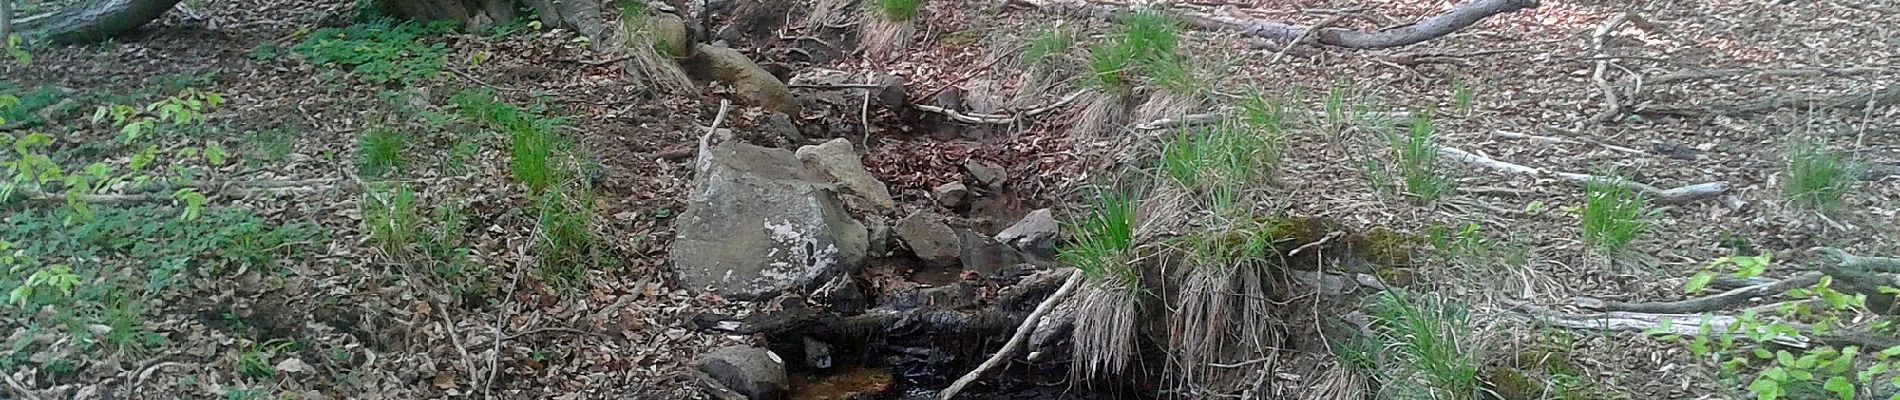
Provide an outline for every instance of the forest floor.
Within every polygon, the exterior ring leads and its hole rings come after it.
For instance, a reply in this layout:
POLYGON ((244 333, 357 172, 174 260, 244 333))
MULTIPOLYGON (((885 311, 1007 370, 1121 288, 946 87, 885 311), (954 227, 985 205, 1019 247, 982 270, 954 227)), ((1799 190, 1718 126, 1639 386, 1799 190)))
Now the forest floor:
MULTIPOLYGON (((468 33, 352 24, 353 3, 237 0, 199 4, 170 14, 135 36, 102 45, 32 49, 30 62, 0 61, 0 93, 19 97, 18 113, 0 106, 11 163, 39 156, 96 188, 145 188, 151 182, 190 182, 72 206, 60 193, 38 193, 2 206, 0 290, 60 277, 0 307, 0 366, 10 398, 698 398, 705 395, 687 374, 695 355, 722 345, 757 340, 698 331, 691 320, 702 313, 744 314, 750 306, 673 285, 666 264, 672 217, 685 210, 692 162, 658 156, 692 143, 719 108, 715 89, 700 95, 652 95, 634 90, 625 73, 571 34, 522 23, 468 33), (581 176, 534 197, 511 177, 510 138, 500 112, 546 126, 581 176), (329 31, 403 54, 351 70, 309 60, 325 50, 298 47, 329 31), (184 119, 112 108, 190 109, 184 119), (151 123, 132 139, 124 126, 151 123)), ((1389 51, 1256 43, 1228 32, 1185 30, 1181 51, 1199 60, 1218 94, 1269 96, 1296 111, 1260 213, 1333 221, 1351 232, 1388 231, 1460 246, 1445 257, 1378 273, 1398 284, 1455 298, 1472 312, 1471 336, 1496 364, 1528 348, 1561 343, 1573 376, 1601 390, 1598 398, 1753 398, 1685 346, 1637 332, 1565 331, 1503 318, 1519 302, 1575 310, 1577 297, 1636 302, 1684 299, 1683 286, 1719 257, 1773 254, 1766 277, 1785 278, 1833 261, 1806 250, 1823 245, 1862 255, 1900 256, 1900 177, 1847 178, 1840 203, 1819 209, 1793 204, 1786 194, 1791 153, 1817 142, 1872 170, 1900 165, 1900 108, 1887 104, 1816 106, 1800 97, 1897 88, 1900 4, 1651 1, 1594 45, 1598 30, 1630 6, 1615 2, 1560 1, 1497 16, 1448 36, 1389 51), (1643 208, 1649 225, 1624 251, 1608 252, 1583 240, 1584 189, 1550 176, 1507 173, 1443 159, 1435 167, 1455 188, 1435 199, 1410 194, 1391 168, 1403 158, 1378 130, 1326 115, 1331 108, 1431 114, 1433 143, 1547 171, 1614 174, 1663 188, 1721 181, 1730 187, 1722 196, 1643 208), (1602 67, 1625 110, 1595 121, 1606 105, 1592 74, 1602 67), (1733 115, 1679 115, 1768 99, 1789 105, 1733 115), (1733 70, 1732 76, 1670 80, 1673 74, 1733 70), (1794 68, 1860 69, 1844 72, 1774 72, 1794 68), (1512 139, 1514 132, 1564 140, 1512 139)), ((1069 131, 1077 106, 976 135, 934 135, 937 124, 910 125, 920 116, 878 108, 865 98, 863 160, 906 208, 931 207, 931 187, 970 179, 962 162, 976 158, 1006 165, 1022 209, 1076 207, 1079 189, 1101 177, 1129 147, 1069 131)), ((1084 41, 1112 28, 1104 21, 1015 5, 928 2, 907 47, 877 61, 853 54, 817 64, 801 57, 797 38, 740 47, 756 60, 797 73, 818 69, 901 75, 914 102, 953 84, 1019 111, 1056 103, 1065 92, 1029 93, 1023 51, 1035 35, 1058 24, 1084 41)), ((1246 13, 1295 24, 1374 29, 1437 15, 1449 2, 1188 2, 1181 9, 1246 13)), ((723 125, 744 131, 767 125, 765 112, 741 106, 723 125)), ((1128 135, 1168 136, 1135 128, 1128 135)))

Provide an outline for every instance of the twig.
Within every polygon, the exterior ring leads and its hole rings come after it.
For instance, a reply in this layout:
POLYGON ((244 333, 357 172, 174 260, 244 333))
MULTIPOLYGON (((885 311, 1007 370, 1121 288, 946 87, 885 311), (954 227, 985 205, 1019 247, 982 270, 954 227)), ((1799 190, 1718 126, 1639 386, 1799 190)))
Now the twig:
POLYGON ((1005 346, 976 368, 955 381, 940 394, 939 399, 950 400, 967 385, 975 380, 988 370, 995 368, 1010 357, 1026 340, 1038 321, 1051 309, 1074 291, 1084 279, 1084 274, 1076 269, 1058 290, 1040 303, 1031 314, 1024 319, 1005 346))
MULTIPOLYGON (((493 328, 492 348, 487 377, 484 381, 482 389, 483 398, 493 398, 490 391, 498 375, 503 333, 510 313, 515 291, 519 284, 522 272, 530 267, 532 262, 527 250, 530 244, 522 244, 516 252, 517 259, 514 272, 507 290, 499 306, 498 317, 493 328)), ((530 236, 537 237, 542 233, 538 225, 530 236)))
POLYGON ((1841 267, 1857 269, 1873 272, 1892 273, 1900 273, 1900 258, 1873 256, 1857 256, 1837 248, 1823 246, 1810 248, 1809 251, 1834 257, 1841 267))
POLYGON ((1329 27, 1346 16, 1342 14, 1340 15, 1334 15, 1323 20, 1298 36, 1291 40, 1272 57, 1266 64, 1269 65, 1274 65, 1294 47, 1307 40, 1315 31, 1329 27))
POLYGON ((1768 69, 1727 69, 1705 70, 1688 70, 1665 74, 1650 81, 1651 85, 1664 85, 1697 80, 1725 78, 1748 75, 1788 77, 1853 76, 1885 72, 1887 69, 1875 67, 1847 67, 1843 68, 1790 68, 1768 69))
POLYGON ((1013 124, 1027 117, 1031 117, 1049 112, 1072 103, 1086 91, 1077 91, 1052 104, 1023 112, 1015 115, 979 114, 968 114, 938 106, 916 104, 912 107, 921 111, 940 114, 955 121, 973 124, 1013 124))
POLYGON ((1506 172, 1538 176, 1552 176, 1577 185, 1585 185, 1593 182, 1612 185, 1642 192, 1660 203, 1669 204, 1687 202, 1711 197, 1727 192, 1730 186, 1724 182, 1712 182, 1689 185, 1664 190, 1650 185, 1621 178, 1542 170, 1521 165, 1497 160, 1446 146, 1439 146, 1439 157, 1506 172))
POLYGON ((42 400, 39 396, 12 377, 10 373, 0 373, 0 378, 4 378, 8 385, 18 393, 25 399, 32 400, 42 400))
POLYGON ((1495 135, 1509 139, 1532 140, 1552 143, 1569 144, 1589 144, 1601 146, 1613 150, 1638 155, 1648 156, 1649 154, 1643 151, 1627 147, 1614 145, 1588 140, 1575 140, 1558 137, 1533 135, 1510 131, 1498 130, 1495 135))
MULTIPOLYGON (((1596 61, 1592 76, 1592 80, 1602 94, 1605 108, 1589 120, 1591 124, 1600 124, 1616 117, 1621 114, 1623 107, 1614 89, 1605 77, 1611 60, 1599 58, 1596 61)), ((1607 57, 1606 48, 1608 38, 1615 29, 1627 21, 1634 12, 1630 11, 1625 11, 1613 17, 1598 29, 1592 37, 1592 44, 1594 57, 1607 57)))
POLYGON ((524 92, 530 92, 530 89, 515 88, 498 86, 488 83, 470 75, 456 68, 449 67, 451 68, 442 68, 458 76, 477 84, 490 88, 503 91, 524 92))
POLYGON ((1679 314, 1691 314, 1718 310, 1740 304, 1754 298, 1778 295, 1792 289, 1810 286, 1820 281, 1824 274, 1817 272, 1809 272, 1783 280, 1734 289, 1711 296, 1676 301, 1631 303, 1604 300, 1587 297, 1580 297, 1575 300, 1582 307, 1607 311, 1622 311, 1648 313, 1679 314))
POLYGON ((720 107, 716 113, 715 118, 704 134, 699 138, 697 151, 698 157, 695 171, 702 173, 710 166, 710 159, 709 155, 711 138, 717 130, 718 125, 722 122, 728 110, 730 104, 729 100, 721 99, 720 103, 720 107))
POLYGON ((820 89, 832 90, 837 89, 871 89, 884 87, 883 85, 875 84, 856 84, 847 83, 843 84, 788 84, 787 88, 797 88, 820 89))

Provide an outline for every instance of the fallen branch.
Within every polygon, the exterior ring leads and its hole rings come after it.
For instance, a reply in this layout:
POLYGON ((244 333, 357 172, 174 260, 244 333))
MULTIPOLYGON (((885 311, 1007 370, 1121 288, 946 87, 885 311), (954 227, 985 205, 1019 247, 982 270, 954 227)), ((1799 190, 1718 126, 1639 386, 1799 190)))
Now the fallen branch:
POLYGON ((1793 68, 1771 69, 1728 69, 1680 71, 1663 75, 1649 81, 1654 85, 1666 85, 1696 80, 1717 79, 1751 75, 1786 77, 1843 77, 1879 73, 1887 70, 1883 68, 1871 67, 1848 67, 1844 68, 1793 68))
POLYGON ((1616 151, 1645 156, 1650 154, 1637 149, 1609 144, 1588 140, 1576 140, 1558 137, 1533 135, 1516 132, 1499 130, 1495 132, 1497 136, 1509 139, 1542 141, 1543 142, 1565 144, 1587 144, 1601 146, 1616 151))
POLYGON ((1604 109, 1590 119, 1592 124, 1599 124, 1613 119, 1622 113, 1623 107, 1615 90, 1605 77, 1610 63, 1606 49, 1609 35, 1618 27, 1629 20, 1634 11, 1626 11, 1616 15, 1599 28, 1592 37, 1592 44, 1594 56, 1596 60, 1592 75, 1592 80, 1602 95, 1604 102, 1604 109))
POLYGON ((1776 95, 1750 102, 1706 106, 1646 107, 1639 111, 1646 114, 1675 115, 1695 117, 1716 115, 1723 116, 1741 116, 1771 111, 1784 107, 1813 104, 1815 108, 1846 108, 1885 107, 1900 104, 1900 85, 1893 85, 1882 89, 1854 91, 1830 95, 1803 94, 1799 95, 1776 95))
POLYGON ((718 126, 723 120, 729 108, 730 102, 725 99, 721 99, 719 108, 712 123, 707 129, 705 133, 698 139, 697 148, 698 159, 696 165, 695 172, 702 173, 710 167, 710 159, 709 155, 711 138, 718 130, 718 126))
POLYGON ((1650 185, 1621 178, 1562 172, 1548 171, 1502 161, 1471 153, 1452 147, 1440 146, 1438 154, 1443 158, 1506 172, 1538 176, 1551 176, 1578 185, 1585 185, 1593 182, 1607 184, 1642 192, 1657 202, 1665 204, 1682 203, 1711 197, 1727 192, 1730 186, 1724 182, 1708 182, 1667 189, 1663 189, 1650 185))
MULTIPOLYGON (((1315 44, 1357 49, 1376 49, 1406 46, 1445 36, 1495 15, 1538 7, 1539 0, 1476 0, 1459 4, 1443 13, 1400 28, 1370 32, 1339 28, 1305 27, 1272 21, 1197 13, 1183 13, 1190 25, 1198 28, 1212 30, 1233 30, 1250 37, 1285 42, 1293 42, 1310 35, 1315 44)), ((1076 13, 1114 20, 1132 14, 1132 9, 1078 0, 1014 0, 1018 4, 1025 4, 1036 8, 1076 13)))
MULTIPOLYGON (((1213 124, 1226 120, 1237 109, 1225 108, 1211 113, 1191 114, 1173 118, 1163 118, 1134 125, 1135 130, 1147 131, 1198 126, 1213 124)), ((1412 122, 1412 113, 1404 111, 1394 111, 1390 112, 1364 112, 1359 115, 1370 116, 1375 119, 1401 126, 1409 126, 1412 122)), ((1315 111, 1306 113, 1313 116, 1324 116, 1324 112, 1315 111)))
POLYGON ((1876 181, 1884 179, 1888 177, 1900 177, 1900 165, 1869 165, 1863 171, 1859 179, 1865 181, 1876 181))
POLYGON ((922 111, 940 114, 952 120, 972 124, 1013 124, 1025 118, 1044 114, 1072 103, 1084 93, 1084 91, 1078 91, 1064 97, 1055 103, 1013 115, 963 113, 959 111, 937 106, 918 104, 912 106, 916 109, 922 111))
POLYGON ((0 378, 4 378, 9 387, 13 389, 17 393, 24 399, 33 400, 39 400, 41 399, 37 394, 15 379, 9 373, 0 373, 0 378))
POLYGON ((1006 360, 1023 344, 1035 327, 1036 322, 1053 307, 1074 291, 1084 279, 1084 274, 1079 270, 1072 272, 1061 288, 1040 303, 1034 311, 1017 327, 1016 332, 1005 345, 1005 346, 976 368, 958 379, 943 391, 939 397, 943 400, 951 399, 966 386, 978 378, 986 371, 996 367, 1006 360))
POLYGON ((1634 303, 1604 300, 1587 297, 1580 297, 1575 300, 1581 307, 1606 311, 1621 311, 1645 313, 1674 314, 1692 314, 1719 310, 1738 305, 1755 298, 1779 295, 1792 289, 1810 286, 1819 282, 1824 275, 1818 272, 1809 272, 1783 280, 1734 289, 1718 294, 1704 297, 1674 301, 1656 302, 1638 302, 1634 303))
POLYGON ((1840 267, 1856 269, 1871 272, 1894 273, 1900 273, 1900 258, 1872 256, 1857 256, 1840 249, 1825 246, 1809 248, 1810 252, 1822 254, 1833 257, 1837 260, 1840 267))
MULTIPOLYGON (((1737 317, 1722 315, 1692 314, 1662 314, 1619 312, 1580 314, 1557 312, 1527 303, 1515 302, 1503 311, 1507 315, 1522 320, 1563 328, 1585 330, 1642 332, 1689 336, 1714 335, 1727 335, 1737 338, 1747 338, 1751 333, 1742 331, 1743 327, 1755 329, 1757 335, 1768 333, 1768 327, 1761 324, 1736 326, 1741 321, 1737 317)), ((1774 335, 1773 343, 1800 348, 1807 348, 1817 343, 1834 346, 1856 346, 1866 349, 1883 349, 1900 345, 1900 340, 1890 336, 1867 332, 1829 330, 1823 334, 1818 334, 1806 324, 1789 323, 1797 332, 1793 334, 1774 335)))

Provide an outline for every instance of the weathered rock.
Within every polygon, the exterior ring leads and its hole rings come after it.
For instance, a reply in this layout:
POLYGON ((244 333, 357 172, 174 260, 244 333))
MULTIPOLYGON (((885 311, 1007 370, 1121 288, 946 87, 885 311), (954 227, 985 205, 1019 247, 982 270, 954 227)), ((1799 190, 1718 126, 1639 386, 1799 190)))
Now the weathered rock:
POLYGON ((814 368, 823 369, 833 367, 833 351, 832 346, 824 342, 807 337, 803 337, 803 348, 807 365, 814 368))
POLYGON ((696 367, 727 387, 749 399, 758 400, 775 400, 783 397, 788 388, 788 380, 782 360, 775 354, 765 349, 748 346, 736 345, 718 349, 704 355, 696 362, 696 367))
POLYGON ((686 23, 682 18, 671 13, 659 13, 648 17, 647 22, 654 46, 664 55, 678 59, 688 58, 693 47, 693 42, 690 37, 686 23))
POLYGON ((932 266, 942 267, 954 265, 960 256, 960 241, 956 232, 939 217, 926 212, 918 212, 898 221, 894 229, 895 235, 920 259, 932 266))
POLYGON ((826 175, 836 182, 848 193, 859 197, 882 209, 893 209, 895 205, 886 185, 867 171, 848 139, 838 138, 819 145, 803 146, 797 150, 796 155, 807 167, 826 175))
POLYGON ((796 144, 804 142, 806 139, 790 116, 781 112, 771 112, 767 117, 766 126, 780 138, 790 143, 796 144))
POLYGON ((967 186, 960 182, 950 182, 933 188, 933 193, 938 202, 946 207, 954 209, 959 208, 967 204, 971 194, 967 186))
POLYGON ((685 70, 698 79, 721 82, 732 86, 736 97, 743 102, 790 115, 798 115, 800 108, 789 89, 782 81, 739 52, 730 48, 699 44, 683 65, 685 70))
POLYGON ((1033 211, 1017 222, 994 236, 995 241, 1007 244, 1037 257, 1052 258, 1056 255, 1055 242, 1059 227, 1050 209, 1045 208, 1033 211))
POLYGON ((676 236, 670 256, 682 287, 699 288, 711 287, 719 293, 740 298, 756 298, 788 290, 809 291, 839 275, 855 272, 864 262, 868 244, 866 228, 847 214, 827 184, 805 169, 790 151, 727 141, 709 150, 686 209, 675 223, 676 236))
POLYGON ((987 162, 971 159, 964 164, 965 168, 978 183, 986 187, 996 187, 997 183, 1004 178, 1006 174, 1003 168, 987 162))
POLYGON ((892 234, 890 225, 880 217, 867 218, 866 223, 869 233, 868 254, 873 257, 881 257, 889 255, 892 234))
POLYGON ((962 234, 962 250, 960 259, 965 270, 976 272, 985 277, 991 277, 998 276, 1000 271, 1007 267, 1015 266, 1024 262, 1024 258, 1015 248, 984 236, 972 233, 962 234))
POLYGON ((905 87, 907 82, 900 76, 887 74, 877 78, 873 83, 878 86, 874 94, 878 100, 886 106, 892 109, 906 109, 908 105, 908 100, 905 87))

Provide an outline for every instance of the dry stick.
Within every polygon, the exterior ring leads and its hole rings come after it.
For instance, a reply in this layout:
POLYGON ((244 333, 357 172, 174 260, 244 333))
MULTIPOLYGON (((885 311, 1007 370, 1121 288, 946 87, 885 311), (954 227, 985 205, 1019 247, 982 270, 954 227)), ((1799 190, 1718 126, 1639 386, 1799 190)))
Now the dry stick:
POLYGON ((1605 78, 1610 60, 1601 57, 1607 57, 1606 48, 1609 35, 1618 27, 1627 21, 1634 12, 1626 11, 1612 18, 1598 29, 1592 37, 1592 45, 1595 57, 1599 57, 1596 61, 1592 76, 1592 80, 1602 94, 1605 105, 1603 110, 1588 121, 1593 124, 1600 124, 1610 120, 1621 114, 1623 107, 1615 90, 1605 78))
POLYGON ((1026 340, 1042 316, 1074 291, 1084 279, 1084 274, 1076 269, 1059 289, 1039 304, 1032 313, 1023 320, 1005 346, 976 368, 958 379, 942 392, 939 398, 943 400, 950 400, 967 385, 981 376, 985 371, 995 368, 1010 357, 1026 340))
POLYGON ((1687 70, 1666 74, 1651 80, 1651 85, 1663 85, 1698 80, 1727 78, 1732 77, 1750 75, 1785 77, 1842 77, 1881 73, 1888 69, 1876 67, 1845 67, 1843 68, 1791 68, 1769 69, 1727 69, 1705 70, 1687 70))
POLYGON ((1552 176, 1571 183, 1581 185, 1594 182, 1612 185, 1642 192, 1661 203, 1668 204, 1680 203, 1712 197, 1727 192, 1730 186, 1724 182, 1712 182, 1689 185, 1665 190, 1646 184, 1625 179, 1584 174, 1548 171, 1493 159, 1447 146, 1440 146, 1438 153, 1440 157, 1502 171, 1537 176, 1552 176))
MULTIPOLYGON (((1357 49, 1375 49, 1399 47, 1419 43, 1449 34, 1474 24, 1494 15, 1538 7, 1539 0, 1475 0, 1456 5, 1446 12, 1400 28, 1370 32, 1336 28, 1325 29, 1296 26, 1280 22, 1197 13, 1184 13, 1190 25, 1205 30, 1233 30, 1250 37, 1280 41, 1294 40, 1312 34, 1318 44, 1357 49)), ((1060 12, 1070 12, 1112 20, 1123 18, 1133 13, 1132 9, 1078 0, 1012 0, 1013 3, 1060 12)))
POLYGON ((41 400, 39 396, 12 377, 9 373, 0 373, 0 378, 3 378, 9 386, 21 395, 24 399, 33 400, 41 400))
POLYGON ((730 102, 725 99, 721 99, 719 108, 711 124, 698 140, 696 167, 695 171, 703 173, 706 169, 710 167, 710 159, 709 154, 711 138, 717 130, 718 126, 726 115, 730 102))
POLYGON ((1872 272, 1893 273, 1900 273, 1900 258, 1873 256, 1857 256, 1836 248, 1823 246, 1810 248, 1810 252, 1828 255, 1837 259, 1841 267, 1856 269, 1872 272))
POLYGON ((1293 48, 1308 39, 1314 30, 1326 28, 1342 19, 1346 15, 1335 15, 1325 19, 1313 26, 1313 29, 1307 30, 1299 36, 1291 40, 1268 61, 1266 65, 1274 65, 1293 48))
MULTIPOLYGON (((1586 330, 1647 332, 1659 330, 1669 334, 1693 336, 1703 335, 1702 325, 1706 323, 1711 329, 1707 331, 1745 339, 1750 333, 1728 328, 1741 322, 1734 316, 1690 314, 1664 314, 1617 312, 1586 314, 1575 314, 1558 312, 1528 303, 1507 301, 1510 307, 1505 310, 1506 315, 1530 321, 1563 328, 1586 330)), ((1813 339, 1805 334, 1778 337, 1774 342, 1805 349, 1813 339)), ((1766 327, 1754 327, 1764 331, 1766 327)), ((1807 327, 1800 327, 1803 332, 1807 327)))
POLYGON ((519 284, 523 269, 528 269, 531 263, 527 250, 533 240, 538 240, 542 233, 538 225, 530 235, 530 243, 524 243, 516 252, 517 259, 514 272, 506 293, 499 307, 497 320, 493 328, 492 347, 493 354, 490 358, 488 375, 483 383, 482 392, 483 398, 492 398, 490 391, 497 377, 499 369, 499 359, 501 355, 501 345, 503 341, 503 330, 507 323, 515 291, 519 284))
POLYGON ((1608 144, 1590 140, 1576 140, 1558 137, 1534 135, 1510 131, 1498 130, 1495 135, 1509 139, 1531 140, 1563 144, 1589 144, 1601 146, 1613 150, 1638 155, 1642 155, 1646 156, 1650 154, 1643 151, 1627 147, 1608 144))
POLYGON ((1606 311, 1619 311, 1670 314, 1691 314, 1719 310, 1740 304, 1754 298, 1778 295, 1792 289, 1810 286, 1820 281, 1824 274, 1817 272, 1809 272, 1783 280, 1734 289, 1719 294, 1697 298, 1674 301, 1633 303, 1605 300, 1587 297, 1580 297, 1574 300, 1581 307, 1606 311))
MULTIPOLYGON (((1228 118, 1228 114, 1234 112, 1235 108, 1225 108, 1211 113, 1191 114, 1173 118, 1163 118, 1134 125, 1134 130, 1149 131, 1173 128, 1190 127, 1218 123, 1228 118)), ((1404 111, 1394 111, 1390 112, 1368 112, 1367 115, 1402 126, 1407 126, 1411 125, 1412 113, 1404 111)), ((1321 116, 1322 112, 1309 112, 1310 115, 1321 116)))
POLYGON ((1024 118, 1043 114, 1065 106, 1073 102, 1086 91, 1078 91, 1064 97, 1057 102, 1049 105, 1033 109, 1014 115, 982 114, 968 114, 938 106, 915 104, 913 108, 922 111, 940 114, 955 121, 973 124, 1013 124, 1024 118))

